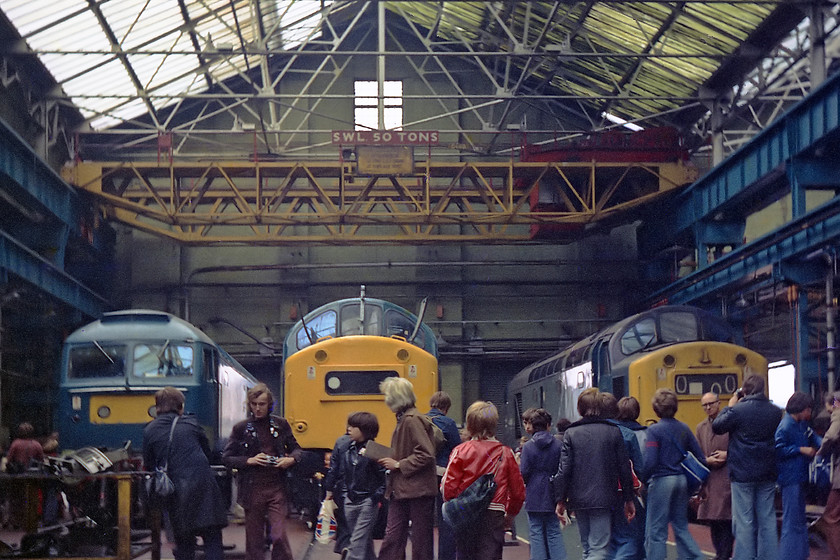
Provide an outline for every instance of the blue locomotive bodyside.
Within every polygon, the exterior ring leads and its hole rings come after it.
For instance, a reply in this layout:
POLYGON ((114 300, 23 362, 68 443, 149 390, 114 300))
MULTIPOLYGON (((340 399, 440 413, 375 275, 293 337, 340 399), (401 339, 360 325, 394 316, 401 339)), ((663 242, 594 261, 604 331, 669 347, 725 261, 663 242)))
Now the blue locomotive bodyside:
POLYGON ((62 351, 61 368, 55 422, 63 448, 73 449, 90 446, 109 448, 125 447, 129 442, 139 451, 144 426, 155 417, 154 393, 165 386, 174 386, 185 393, 185 411, 195 415, 216 450, 221 448, 234 423, 246 416, 246 390, 258 382, 249 372, 205 334, 193 325, 170 314, 151 310, 125 310, 106 314, 98 320, 80 328, 66 338, 62 351))

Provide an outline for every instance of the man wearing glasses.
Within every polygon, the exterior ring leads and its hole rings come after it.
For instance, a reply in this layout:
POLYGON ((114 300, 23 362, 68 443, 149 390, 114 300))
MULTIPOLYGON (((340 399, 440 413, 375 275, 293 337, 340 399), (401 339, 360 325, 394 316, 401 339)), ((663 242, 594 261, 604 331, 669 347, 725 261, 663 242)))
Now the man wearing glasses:
POLYGON ((713 545, 716 553, 715 560, 729 560, 733 550, 734 537, 732 533, 731 508, 731 491, 727 461, 729 434, 715 434, 712 429, 712 423, 720 411, 720 399, 718 394, 710 392, 701 396, 701 405, 708 418, 696 426, 697 439, 704 454, 711 473, 700 492, 701 501, 697 511, 697 518, 709 525, 713 545))

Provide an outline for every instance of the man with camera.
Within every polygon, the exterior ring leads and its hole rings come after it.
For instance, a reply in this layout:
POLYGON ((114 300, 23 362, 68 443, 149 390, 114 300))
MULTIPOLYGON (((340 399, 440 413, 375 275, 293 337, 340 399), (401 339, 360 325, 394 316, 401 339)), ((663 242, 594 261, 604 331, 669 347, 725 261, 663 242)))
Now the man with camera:
POLYGON ((744 382, 742 389, 732 396, 728 404, 713 421, 712 428, 715 434, 729 433, 728 461, 732 493, 732 510, 735 541, 733 560, 776 560, 778 556, 778 541, 774 503, 777 472, 775 448, 775 433, 783 412, 771 402, 765 394, 765 380, 757 375, 750 375, 744 382))
POLYGON ((237 470, 238 500, 245 510, 246 560, 264 560, 265 527, 268 522, 272 547, 271 560, 294 560, 285 528, 287 512, 286 471, 301 460, 303 453, 286 419, 272 414, 274 400, 270 389, 262 382, 248 390, 247 396, 250 413, 248 418, 235 425, 223 453, 224 464, 229 468, 237 470))

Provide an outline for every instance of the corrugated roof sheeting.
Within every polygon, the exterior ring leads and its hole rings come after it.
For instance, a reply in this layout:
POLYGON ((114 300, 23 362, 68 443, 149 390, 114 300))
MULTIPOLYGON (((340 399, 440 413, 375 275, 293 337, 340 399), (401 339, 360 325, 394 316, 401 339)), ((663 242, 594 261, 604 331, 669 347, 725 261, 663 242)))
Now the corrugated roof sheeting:
MULTIPOLYGON (((782 2, 651 2, 610 0, 598 2, 386 2, 384 6, 398 16, 407 18, 426 35, 431 50, 470 53, 465 60, 481 63, 484 70, 493 74, 501 90, 556 96, 556 101, 584 106, 596 117, 603 110, 628 120, 648 119, 649 125, 669 124, 655 118, 696 102, 700 91, 728 57, 732 57, 782 2)), ((263 94, 267 86, 256 72, 267 50, 281 56, 318 37, 326 24, 322 16, 331 10, 354 14, 366 6, 375 17, 371 2, 288 0, 99 0, 92 3, 85 0, 0 0, 0 8, 17 28, 28 48, 35 52, 94 130, 111 127, 149 113, 154 128, 164 128, 156 112, 195 93, 226 89, 222 82, 236 76, 254 93, 263 94)), ((334 38, 328 32, 327 41, 309 47, 321 48, 334 38)), ((337 18, 338 28, 351 18, 337 18)))

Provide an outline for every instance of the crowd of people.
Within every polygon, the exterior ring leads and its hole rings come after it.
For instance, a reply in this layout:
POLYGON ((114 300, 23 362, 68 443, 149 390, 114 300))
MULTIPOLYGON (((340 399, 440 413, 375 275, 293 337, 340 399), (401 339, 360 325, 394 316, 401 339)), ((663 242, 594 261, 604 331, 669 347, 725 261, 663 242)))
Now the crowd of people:
MULTIPOLYGON (((647 427, 639 424, 640 404, 633 396, 620 398, 594 388, 582 391, 576 404, 580 420, 554 419, 545 408, 527 408, 521 417, 527 436, 515 451, 496 439, 500 413, 491 402, 476 401, 468 407, 462 432, 448 414, 452 401, 444 391, 433 394, 426 413, 419 411, 411 382, 398 376, 384 380, 379 389, 398 422, 384 456, 368 455, 369 443, 379 436, 379 418, 367 411, 356 411, 347 418, 347 431, 336 439, 324 482, 326 499, 336 501, 338 524, 335 547, 342 560, 375 560, 374 538, 377 526, 384 527, 378 560, 403 560, 409 539, 414 560, 501 560, 506 531, 522 508, 527 516, 531 560, 566 560, 563 528, 575 517, 584 559, 665 560, 670 526, 679 558, 699 559, 703 556, 688 527, 688 508, 695 508, 697 520, 709 527, 716 560, 804 560, 810 555, 806 505, 809 489, 809 467, 816 456, 827 457, 840 474, 840 391, 829 395, 816 415, 810 395, 796 391, 783 411, 767 398, 764 378, 752 374, 724 407, 718 393, 704 393, 699 402, 707 417, 693 429, 675 418, 680 400, 672 389, 657 389, 650 403, 659 420, 647 427), (468 534, 455 532, 441 513, 442 505, 458 497, 486 473, 492 473, 495 486, 480 520, 468 534), (697 490, 681 464, 690 453, 709 469, 708 479, 697 490), (781 531, 777 533, 776 490, 782 497, 781 531), (433 546, 435 525, 439 534, 437 554, 433 546)), ((172 386, 156 392, 156 418, 144 429, 143 456, 147 471, 165 465, 177 491, 164 505, 174 539, 176 560, 193 560, 198 536, 208 560, 223 559, 222 530, 227 523, 227 508, 210 463, 211 451, 206 434, 191 415, 184 414, 184 394, 172 386)), ((246 560, 263 560, 268 541, 272 560, 293 560, 286 529, 288 514, 287 471, 305 457, 286 419, 272 413, 275 400, 269 388, 261 382, 247 391, 248 417, 234 426, 222 455, 223 464, 237 473, 237 501, 245 510, 246 560)), ((836 474, 822 497, 825 512, 817 524, 834 556, 840 558, 840 476, 836 474)), ((44 458, 44 446, 33 438, 32 426, 24 422, 5 457, 12 473, 44 458)))

